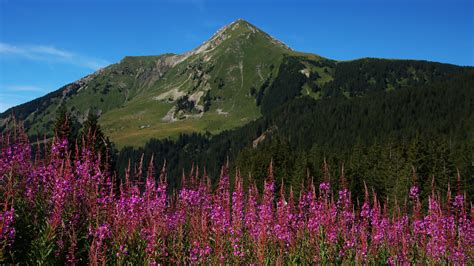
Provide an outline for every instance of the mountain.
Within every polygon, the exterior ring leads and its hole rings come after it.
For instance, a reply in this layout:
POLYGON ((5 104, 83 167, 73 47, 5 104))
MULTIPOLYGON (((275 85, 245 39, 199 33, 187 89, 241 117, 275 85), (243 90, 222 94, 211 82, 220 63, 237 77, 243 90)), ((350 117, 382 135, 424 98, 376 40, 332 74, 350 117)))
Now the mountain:
POLYGON ((296 52, 248 22, 240 19, 220 29, 208 40, 198 47, 183 54, 165 54, 157 56, 127 56, 120 61, 35 100, 12 108, 0 114, 0 126, 6 128, 12 120, 11 115, 24 122, 27 132, 31 137, 51 135, 56 113, 60 106, 65 105, 81 123, 90 112, 100 115, 100 123, 105 132, 119 148, 126 145, 142 146, 151 138, 176 137, 181 134, 195 132, 217 134, 222 131, 240 127, 265 115, 271 114, 275 109, 293 99, 305 96, 318 100, 342 96, 348 98, 361 97, 369 92, 378 91, 389 92, 403 88, 419 86, 449 79, 470 69, 452 65, 422 61, 405 60, 363 59, 348 61, 335 61, 312 54, 296 52))
POLYGON ((259 117, 260 112, 254 98, 250 93, 251 88, 258 88, 265 82, 269 82, 276 74, 284 55, 294 53, 288 47, 244 20, 238 20, 217 31, 211 38, 195 49, 183 54, 166 54, 158 56, 128 56, 118 62, 33 101, 10 109, 1 114, 1 124, 5 124, 11 114, 24 121, 30 135, 40 135, 51 132, 56 111, 60 105, 65 105, 82 121, 89 112, 94 112, 101 116, 100 121, 107 134, 118 144, 143 144, 150 137, 166 137, 194 131, 215 133, 227 129, 242 125, 259 117))

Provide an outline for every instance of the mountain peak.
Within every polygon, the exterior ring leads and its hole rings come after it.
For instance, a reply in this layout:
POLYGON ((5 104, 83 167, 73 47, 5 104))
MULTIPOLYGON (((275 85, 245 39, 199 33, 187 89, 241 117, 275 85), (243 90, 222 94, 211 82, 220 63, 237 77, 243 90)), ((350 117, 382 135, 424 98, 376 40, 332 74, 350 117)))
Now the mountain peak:
POLYGON ((217 39, 222 38, 220 39, 225 38, 225 39, 238 35, 242 34, 255 33, 259 32, 260 33, 265 33, 259 29, 248 22, 240 18, 220 28, 207 42, 217 39))
POLYGON ((199 54, 212 51, 225 41, 231 39, 238 39, 239 37, 243 37, 247 39, 252 35, 259 35, 266 39, 274 45, 278 46, 286 50, 293 50, 282 42, 273 37, 268 34, 247 21, 241 18, 240 18, 222 27, 209 39, 203 43, 203 44, 191 51, 186 54, 187 56, 192 55, 199 54))
POLYGON ((269 35, 249 22, 241 18, 238 19, 226 25, 221 28, 212 36, 210 40, 219 35, 222 35, 223 33, 235 35, 252 34, 261 34, 269 36, 269 35))
POLYGON ((247 21, 241 18, 238 19, 223 27, 223 28, 228 29, 235 29, 241 26, 247 27, 249 29, 254 28, 252 29, 258 30, 257 28, 247 21))

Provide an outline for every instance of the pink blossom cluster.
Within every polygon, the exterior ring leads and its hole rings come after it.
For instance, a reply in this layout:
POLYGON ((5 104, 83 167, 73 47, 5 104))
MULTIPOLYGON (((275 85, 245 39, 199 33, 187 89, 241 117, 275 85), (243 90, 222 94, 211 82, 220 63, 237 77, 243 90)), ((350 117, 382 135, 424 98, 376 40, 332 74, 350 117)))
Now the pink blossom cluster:
POLYGON ((12 142, 3 141, 0 156, 0 194, 2 211, 0 215, 0 255, 17 254, 12 241, 25 230, 24 224, 36 225, 39 219, 32 214, 30 219, 21 215, 41 209, 46 217, 44 221, 50 230, 45 236, 38 231, 31 239, 46 238, 55 248, 53 262, 72 264, 209 264, 288 264, 292 263, 313 264, 388 264, 395 265, 418 264, 451 264, 460 265, 473 263, 474 231, 472 210, 459 190, 453 198, 449 195, 446 203, 433 193, 429 196, 427 210, 423 210, 419 198, 419 189, 415 186, 410 189, 409 200, 406 206, 391 205, 366 189, 365 200, 360 204, 354 201, 350 191, 345 187, 333 192, 328 181, 319 184, 319 189, 311 182, 295 197, 292 187, 276 186, 271 165, 262 191, 258 191, 256 183, 244 179, 238 170, 232 177, 225 165, 214 189, 210 178, 196 167, 182 177, 182 185, 178 191, 168 191, 165 166, 156 177, 151 166, 146 174, 141 172, 143 161, 138 169, 128 169, 124 180, 119 182, 101 166, 100 155, 86 149, 71 154, 66 140, 54 140, 49 154, 43 158, 30 158, 27 140, 12 142), (23 222, 15 224, 14 214, 23 222))

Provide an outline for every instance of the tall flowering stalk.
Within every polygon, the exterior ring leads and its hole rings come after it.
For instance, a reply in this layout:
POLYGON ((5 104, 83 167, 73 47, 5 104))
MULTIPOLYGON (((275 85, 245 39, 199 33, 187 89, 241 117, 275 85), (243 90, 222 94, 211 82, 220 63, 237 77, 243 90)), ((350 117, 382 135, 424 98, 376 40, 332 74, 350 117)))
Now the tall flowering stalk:
POLYGON ((257 225, 258 221, 258 215, 257 211, 258 205, 258 192, 255 183, 250 183, 248 190, 248 198, 245 207, 245 218, 244 222, 245 224, 245 228, 249 237, 249 241, 251 246, 255 247, 257 243, 259 233, 259 229, 257 225))
POLYGON ((243 244, 244 215, 244 205, 245 201, 244 197, 243 184, 240 173, 241 172, 237 171, 235 177, 235 181, 234 190, 232 194, 232 225, 230 230, 231 238, 231 243, 234 257, 236 258, 236 261, 238 261, 245 256, 245 250, 243 244))
POLYGON ((290 204, 286 201, 285 196, 285 191, 283 181, 282 183, 276 209, 276 219, 273 231, 276 237, 278 244, 278 252, 281 259, 288 255, 289 249, 293 242, 293 233, 291 230, 291 221, 293 217, 292 214, 292 208, 290 204))
POLYGON ((229 185, 230 187, 228 172, 228 167, 226 166, 222 168, 222 169, 218 184, 218 186, 213 198, 213 205, 210 211, 211 219, 211 231, 214 237, 214 246, 217 258, 219 263, 224 263, 226 256, 226 243, 230 226, 230 198, 229 185))
POLYGON ((275 188, 273 173, 273 167, 271 162, 269 167, 268 176, 264 183, 263 199, 261 203, 258 208, 259 218, 257 225, 259 231, 258 235, 257 246, 257 257, 260 264, 265 262, 266 251, 268 250, 268 246, 272 241, 274 236, 272 233, 274 222, 274 186, 275 188))

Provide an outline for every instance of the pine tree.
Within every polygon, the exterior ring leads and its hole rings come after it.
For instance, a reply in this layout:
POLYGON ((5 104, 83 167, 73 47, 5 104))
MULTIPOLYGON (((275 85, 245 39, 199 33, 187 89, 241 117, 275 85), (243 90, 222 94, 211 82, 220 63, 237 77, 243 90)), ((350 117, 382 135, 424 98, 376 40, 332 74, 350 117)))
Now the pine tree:
POLYGON ((54 134, 56 138, 63 139, 68 139, 68 148, 71 152, 74 148, 78 134, 78 130, 80 127, 77 121, 64 105, 61 105, 57 111, 56 121, 54 127, 54 134))
POLYGON ((114 150, 111 143, 109 139, 102 131, 98 122, 98 116, 90 112, 87 119, 83 124, 82 130, 80 136, 80 141, 82 149, 88 149, 101 156, 101 163, 103 167, 107 168, 114 165, 112 163, 112 158, 114 155, 114 150))
POLYGON ((370 182, 367 182, 367 175, 369 170, 368 161, 367 163, 368 157, 366 154, 362 144, 359 139, 354 146, 349 160, 346 167, 346 178, 349 183, 349 188, 353 195, 364 195, 363 190, 364 192, 364 180, 370 186, 374 185, 370 182))
POLYGON ((72 127, 71 116, 67 109, 64 105, 61 105, 57 111, 56 120, 54 130, 55 136, 61 139, 66 138, 69 140, 71 137, 72 131, 72 127))
POLYGON ((309 167, 308 158, 306 152, 302 152, 295 158, 297 158, 295 162, 293 172, 292 172, 290 184, 297 196, 300 192, 301 185, 307 177, 308 171, 312 174, 314 174, 310 171, 309 167))

